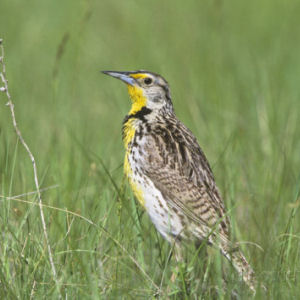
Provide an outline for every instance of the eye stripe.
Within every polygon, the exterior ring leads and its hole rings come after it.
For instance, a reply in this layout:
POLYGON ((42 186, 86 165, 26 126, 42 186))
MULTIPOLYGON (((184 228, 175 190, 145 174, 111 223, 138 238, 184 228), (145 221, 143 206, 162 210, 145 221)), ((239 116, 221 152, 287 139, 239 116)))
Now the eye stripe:
POLYGON ((131 74, 130 76, 136 79, 145 78, 149 76, 147 74, 139 73, 134 73, 136 74, 131 74))

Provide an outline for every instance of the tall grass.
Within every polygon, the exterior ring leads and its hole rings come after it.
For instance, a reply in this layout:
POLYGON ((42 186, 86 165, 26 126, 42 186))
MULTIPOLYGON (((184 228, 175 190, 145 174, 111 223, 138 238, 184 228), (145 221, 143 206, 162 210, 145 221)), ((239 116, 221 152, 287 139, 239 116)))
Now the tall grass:
POLYGON ((258 279, 267 287, 267 293, 258 290, 256 298, 297 299, 300 293, 299 279, 300 259, 299 185, 300 179, 300 88, 300 32, 299 21, 300 3, 296 1, 185 1, 91 1, 20 1, 2 0, 0 10, 0 35, 5 41, 7 73, 19 125, 37 160, 48 232, 60 283, 59 293, 52 276, 35 194, 31 163, 14 134, 4 95, 0 93, 0 298, 57 298, 59 294, 68 299, 137 298, 165 297, 168 286, 174 298, 230 298, 233 294, 240 300, 251 296, 230 265, 214 249, 196 256, 193 247, 187 246, 185 263, 179 265, 178 280, 173 284, 168 281, 176 266, 171 256, 172 248, 159 236, 145 212, 137 205, 122 173, 123 149, 120 131, 122 120, 130 106, 125 86, 101 75, 100 69, 124 70, 147 69, 160 73, 169 81, 177 115, 196 135, 211 164, 231 218, 233 238, 238 241, 256 272, 258 279))

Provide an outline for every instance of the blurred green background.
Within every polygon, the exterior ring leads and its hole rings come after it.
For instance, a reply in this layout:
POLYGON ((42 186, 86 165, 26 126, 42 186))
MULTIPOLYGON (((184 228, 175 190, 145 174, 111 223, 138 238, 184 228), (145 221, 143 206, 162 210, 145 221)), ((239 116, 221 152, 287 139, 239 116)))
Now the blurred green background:
MULTIPOLYGON (((233 238, 242 241, 243 248, 259 278, 268 289, 267 297, 291 299, 299 296, 300 240, 299 203, 300 157, 300 2, 292 0, 216 1, 140 1, 136 0, 116 1, 36 1, 0 0, 0 37, 4 40, 6 71, 20 129, 36 158, 42 188, 50 188, 43 193, 44 209, 60 285, 56 285, 52 276, 34 193, 13 199, 7 198, 35 191, 31 162, 15 136, 4 93, 0 95, 0 296, 11 298, 57 298, 60 294, 71 299, 96 298, 150 298, 154 295, 163 298, 174 263, 167 260, 171 249, 157 234, 146 214, 136 204, 122 176, 123 148, 121 137, 121 123, 130 106, 125 85, 102 74, 100 70, 129 70, 146 69, 163 75, 169 82, 177 115, 196 135, 211 164, 232 220, 233 238)), ((230 297, 233 287, 240 297, 246 297, 247 291, 227 265, 228 289, 224 289, 214 274, 223 275, 213 255, 204 269, 200 260, 188 267, 172 289, 174 298, 193 297, 230 297)), ((257 298, 266 296, 258 292, 257 298)))

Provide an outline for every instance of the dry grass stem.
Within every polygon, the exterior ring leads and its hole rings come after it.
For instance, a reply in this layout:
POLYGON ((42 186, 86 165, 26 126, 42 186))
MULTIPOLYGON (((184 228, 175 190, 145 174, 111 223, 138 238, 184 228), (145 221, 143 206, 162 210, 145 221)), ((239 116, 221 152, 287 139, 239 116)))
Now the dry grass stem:
POLYGON ((0 59, 0 77, 2 82, 4 86, 0 88, 0 91, 5 93, 8 100, 6 104, 10 109, 13 125, 13 126, 18 137, 25 149, 29 156, 32 163, 33 167, 34 180, 37 194, 40 212, 41 219, 43 230, 45 242, 48 250, 49 261, 51 266, 53 278, 58 288, 59 287, 59 283, 56 270, 54 263, 51 247, 49 241, 46 224, 43 209, 42 199, 40 190, 37 170, 35 158, 26 142, 25 141, 18 127, 16 120, 14 106, 8 88, 8 81, 6 78, 6 69, 4 61, 4 52, 3 41, 4 40, 0 39, 0 46, 1 50, 0 59))

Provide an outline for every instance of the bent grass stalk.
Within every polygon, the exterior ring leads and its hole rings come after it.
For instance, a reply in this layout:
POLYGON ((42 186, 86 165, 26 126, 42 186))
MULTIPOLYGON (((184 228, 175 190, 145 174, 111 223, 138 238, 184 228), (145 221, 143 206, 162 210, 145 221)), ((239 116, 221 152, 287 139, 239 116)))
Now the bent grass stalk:
POLYGON ((39 186, 39 182, 37 168, 35 158, 26 142, 23 137, 21 132, 18 127, 15 115, 14 104, 8 89, 8 81, 6 78, 6 67, 4 61, 4 52, 3 41, 4 40, 0 39, 0 49, 1 47, 0 62, 1 68, 0 73, 0 77, 2 82, 4 86, 0 88, 0 91, 5 93, 8 100, 9 101, 5 104, 9 107, 11 114, 13 126, 18 137, 18 138, 25 149, 32 163, 33 169, 34 180, 37 193, 39 207, 42 226, 43 228, 44 237, 48 252, 49 260, 51 267, 53 278, 56 284, 57 288, 59 292, 59 282, 53 258, 51 247, 49 241, 45 219, 43 208, 43 204, 40 190, 39 186))

